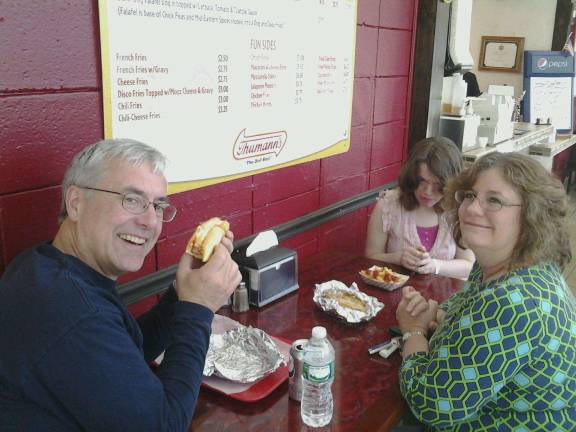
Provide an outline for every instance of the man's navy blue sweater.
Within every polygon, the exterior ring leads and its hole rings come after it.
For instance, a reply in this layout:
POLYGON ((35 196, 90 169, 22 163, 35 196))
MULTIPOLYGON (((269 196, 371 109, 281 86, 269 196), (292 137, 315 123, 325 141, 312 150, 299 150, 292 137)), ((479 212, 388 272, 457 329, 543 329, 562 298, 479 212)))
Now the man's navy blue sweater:
POLYGON ((190 424, 199 390, 213 315, 209 309, 196 304, 177 301, 174 290, 170 291, 155 308, 136 322, 119 299, 114 281, 102 275, 74 257, 63 254, 50 244, 41 244, 14 259, 0 280, 0 431, 139 431, 185 431, 190 424), (163 362, 154 374, 147 364, 166 349, 163 362))

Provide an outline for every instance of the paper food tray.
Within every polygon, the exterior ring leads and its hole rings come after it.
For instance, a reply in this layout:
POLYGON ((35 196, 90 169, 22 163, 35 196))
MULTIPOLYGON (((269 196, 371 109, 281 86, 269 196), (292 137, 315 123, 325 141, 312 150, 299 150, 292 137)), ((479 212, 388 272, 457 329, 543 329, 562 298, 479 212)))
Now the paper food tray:
POLYGON ((364 270, 359 272, 362 279, 366 284, 380 288, 388 291, 392 291, 397 289, 403 286, 408 280, 409 276, 398 273, 394 273, 401 277, 398 282, 394 283, 390 283, 374 279, 364 274, 364 270))

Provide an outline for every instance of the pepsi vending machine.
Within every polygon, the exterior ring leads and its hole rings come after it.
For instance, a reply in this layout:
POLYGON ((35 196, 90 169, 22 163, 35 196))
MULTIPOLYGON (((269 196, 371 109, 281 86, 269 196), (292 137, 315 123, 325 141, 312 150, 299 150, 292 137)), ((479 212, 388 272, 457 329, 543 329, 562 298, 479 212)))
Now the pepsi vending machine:
POLYGON ((523 117, 525 122, 546 124, 551 122, 555 127, 558 133, 572 133, 573 125, 573 91, 574 69, 574 57, 564 55, 559 51, 524 51, 524 89, 526 93, 524 103, 524 113, 523 117))

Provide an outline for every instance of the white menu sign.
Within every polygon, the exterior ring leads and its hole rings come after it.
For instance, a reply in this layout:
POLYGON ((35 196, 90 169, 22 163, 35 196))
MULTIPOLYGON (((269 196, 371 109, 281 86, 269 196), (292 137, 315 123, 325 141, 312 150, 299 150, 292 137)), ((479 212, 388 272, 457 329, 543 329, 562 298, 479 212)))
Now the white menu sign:
POLYGON ((104 90, 105 136, 111 138, 129 137, 151 144, 167 155, 170 163, 167 175, 172 193, 347 151, 349 147, 352 100, 357 0, 99 0, 104 90))
POLYGON ((530 77, 530 117, 532 121, 540 117, 544 122, 549 118, 556 129, 565 130, 572 130, 572 106, 573 102, 572 91, 572 77, 530 77))

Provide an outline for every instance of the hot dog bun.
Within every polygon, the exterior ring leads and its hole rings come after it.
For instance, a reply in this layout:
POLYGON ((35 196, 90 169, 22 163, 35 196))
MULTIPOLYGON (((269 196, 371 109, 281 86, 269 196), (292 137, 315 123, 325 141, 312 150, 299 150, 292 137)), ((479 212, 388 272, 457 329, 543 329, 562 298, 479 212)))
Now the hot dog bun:
POLYGON ((185 252, 205 262, 209 259, 213 252, 215 247, 219 244, 229 229, 229 222, 216 217, 214 217, 198 225, 193 235, 189 241, 185 252))

